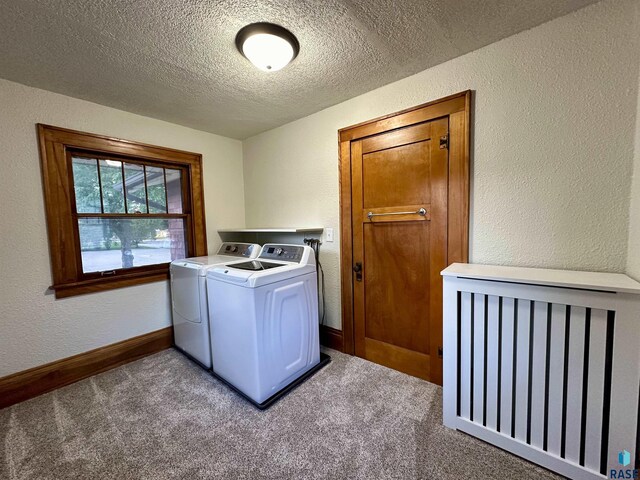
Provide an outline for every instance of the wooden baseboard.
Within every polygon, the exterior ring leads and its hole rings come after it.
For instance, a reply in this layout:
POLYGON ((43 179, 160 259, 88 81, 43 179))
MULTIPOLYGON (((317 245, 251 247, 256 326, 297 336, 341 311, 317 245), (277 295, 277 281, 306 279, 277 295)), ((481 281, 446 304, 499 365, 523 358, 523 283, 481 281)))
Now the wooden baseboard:
POLYGON ((330 348, 343 352, 343 332, 328 326, 320 325, 320 343, 324 346, 330 348))
POLYGON ((173 330, 171 326, 163 329, 129 339, 47 364, 0 378, 0 408, 4 408, 17 403, 127 363, 158 352, 171 347, 173 340, 173 330))

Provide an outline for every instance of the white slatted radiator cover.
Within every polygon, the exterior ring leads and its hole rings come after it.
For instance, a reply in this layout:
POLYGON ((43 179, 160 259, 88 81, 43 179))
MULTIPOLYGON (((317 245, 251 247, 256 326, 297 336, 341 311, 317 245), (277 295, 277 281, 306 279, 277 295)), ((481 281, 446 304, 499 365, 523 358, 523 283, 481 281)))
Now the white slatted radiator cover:
POLYGON ((640 372, 640 284, 623 275, 463 264, 453 264, 442 272, 444 279, 444 346, 443 413, 445 426, 463 431, 575 480, 609 478, 611 470, 632 469, 637 461, 640 372), (619 462, 620 451, 630 452, 631 464, 623 467, 619 462))

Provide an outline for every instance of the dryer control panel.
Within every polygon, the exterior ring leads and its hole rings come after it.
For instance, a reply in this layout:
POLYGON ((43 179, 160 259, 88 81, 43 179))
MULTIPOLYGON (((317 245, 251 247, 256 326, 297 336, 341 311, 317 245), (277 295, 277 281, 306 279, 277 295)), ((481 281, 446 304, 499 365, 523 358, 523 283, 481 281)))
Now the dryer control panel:
POLYGON ((264 245, 258 258, 267 259, 280 260, 289 262, 300 263, 302 259, 304 251, 304 247, 302 246, 289 245, 271 244, 264 245))
POLYGON ((218 251, 218 255, 238 256, 237 257, 253 258, 254 249, 260 248, 259 246, 254 244, 240 243, 228 242, 224 242, 221 246, 218 251))

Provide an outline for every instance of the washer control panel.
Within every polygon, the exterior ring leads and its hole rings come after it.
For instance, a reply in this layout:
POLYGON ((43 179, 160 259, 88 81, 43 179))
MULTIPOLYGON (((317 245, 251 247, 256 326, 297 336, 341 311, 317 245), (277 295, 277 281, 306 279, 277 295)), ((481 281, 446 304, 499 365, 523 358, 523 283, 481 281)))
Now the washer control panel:
POLYGON ((268 244, 263 246, 259 258, 279 260, 300 263, 304 252, 304 246, 268 244))
POLYGON ((223 255, 251 258, 253 257, 253 249, 259 246, 252 244, 240 243, 226 242, 221 245, 218 251, 218 254, 223 255))

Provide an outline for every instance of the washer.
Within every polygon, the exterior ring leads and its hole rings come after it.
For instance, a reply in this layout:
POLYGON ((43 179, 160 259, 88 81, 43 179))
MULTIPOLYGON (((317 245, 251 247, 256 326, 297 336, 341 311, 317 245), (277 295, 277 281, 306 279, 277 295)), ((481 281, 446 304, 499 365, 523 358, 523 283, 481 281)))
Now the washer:
POLYGON ((207 269, 214 265, 229 264, 234 261, 241 262, 247 259, 256 258, 260 252, 260 246, 256 244, 238 243, 223 243, 219 249, 217 255, 183 259, 172 262, 170 268, 172 308, 172 318, 174 333, 174 343, 177 348, 207 369, 211 369, 212 364, 211 355, 208 314, 207 309, 206 276, 207 269))
POLYGON ((320 364, 317 283, 315 255, 309 246, 276 244, 265 244, 256 260, 213 267, 207 271, 211 344, 213 355, 213 373, 240 392, 260 408, 266 408, 264 403, 320 364))

